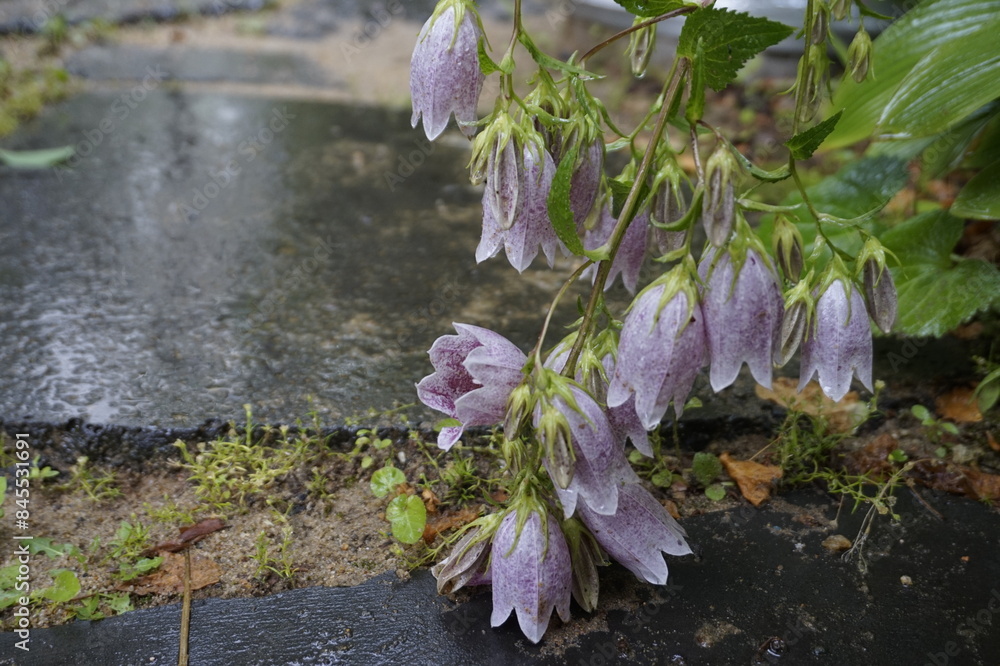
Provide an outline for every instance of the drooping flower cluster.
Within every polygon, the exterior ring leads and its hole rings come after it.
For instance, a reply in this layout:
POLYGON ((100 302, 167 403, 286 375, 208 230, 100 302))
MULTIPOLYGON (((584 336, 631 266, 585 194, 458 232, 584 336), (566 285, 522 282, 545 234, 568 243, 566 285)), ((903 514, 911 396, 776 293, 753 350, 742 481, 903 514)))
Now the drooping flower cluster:
MULTIPOLYGON (((668 569, 665 557, 690 554, 684 531, 644 485, 628 461, 627 444, 651 458, 656 452, 648 432, 659 428, 671 404, 679 419, 703 367, 715 392, 734 384, 744 364, 756 382, 770 388, 774 366, 784 365, 801 346, 800 390, 816 375, 823 391, 835 401, 847 393, 854 377, 871 390, 872 339, 869 318, 888 333, 896 317, 895 287, 881 245, 869 237, 855 262, 819 235, 808 253, 798 226, 787 219, 796 207, 762 207, 740 197, 746 161, 721 135, 703 163, 696 129, 702 125, 691 69, 676 68, 654 111, 633 134, 622 133, 587 89, 586 62, 561 63, 541 54, 518 20, 507 54, 492 62, 472 0, 442 0, 419 34, 412 62, 413 126, 422 120, 428 138, 440 136, 452 115, 473 143, 469 166, 472 183, 482 186, 482 230, 475 258, 480 263, 500 253, 521 273, 542 253, 551 268, 558 252, 592 260, 573 274, 592 279, 591 296, 571 333, 545 355, 546 321, 536 348, 526 354, 498 333, 468 324, 454 324, 457 334, 439 337, 428 352, 435 371, 417 384, 419 400, 449 417, 441 426, 437 444, 446 450, 457 444, 469 426, 504 425, 500 451, 508 499, 497 511, 474 520, 435 571, 441 593, 472 585, 491 585, 493 600, 492 626, 500 626, 514 613, 523 634, 536 643, 544 636, 554 612, 568 622, 571 595, 587 612, 596 608, 599 589, 597 567, 610 557, 650 584, 666 584, 668 569), (692 128, 693 176, 685 173, 663 132, 687 89, 685 117, 692 128), (524 98, 515 93, 513 49, 522 44, 539 67, 524 98), (743 215, 749 210, 776 210, 770 255, 743 215), (485 73, 499 72, 500 94, 491 114, 480 120, 475 115, 485 73), (635 297, 623 316, 612 311, 603 295, 618 279, 635 297), (613 180, 605 175, 605 152, 629 148, 626 167, 613 180), (643 287, 648 255, 668 268, 643 287), (692 247, 696 229, 707 238, 698 260, 692 247), (638 146, 643 129, 654 131, 645 149, 638 146), (618 139, 604 143, 607 131, 618 139)), ((823 74, 815 61, 825 27, 809 19, 810 52, 797 84, 800 117, 815 104, 823 74)), ((645 73, 655 41, 655 24, 637 19, 629 51, 635 76, 645 73)), ((859 57, 854 76, 863 76, 868 64, 859 57)))

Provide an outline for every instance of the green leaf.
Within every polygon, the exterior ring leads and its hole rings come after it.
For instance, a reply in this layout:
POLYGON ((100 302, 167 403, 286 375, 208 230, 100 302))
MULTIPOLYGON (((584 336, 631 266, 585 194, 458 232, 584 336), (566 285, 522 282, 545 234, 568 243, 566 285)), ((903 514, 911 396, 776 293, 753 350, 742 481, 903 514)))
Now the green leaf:
POLYGON ((974 392, 977 399, 980 413, 984 414, 990 410, 997 402, 1000 397, 1000 368, 997 368, 981 380, 974 392))
POLYGON ((41 595, 44 598, 57 603, 64 603, 72 599, 78 595, 81 589, 81 585, 75 572, 67 569, 62 569, 54 571, 52 586, 42 590, 41 595))
POLYGON ((759 180, 766 182, 779 182, 790 177, 791 173, 787 164, 785 164, 775 170, 767 171, 755 165, 746 157, 736 149, 737 148, 727 141, 727 146, 733 155, 752 176, 759 180))
MULTIPOLYGON (((608 179, 608 183, 612 193, 612 214, 615 219, 619 218, 625 202, 634 184, 634 181, 619 178, 615 179, 608 179)), ((633 210, 632 217, 634 217, 637 211, 642 208, 642 204, 649 195, 649 184, 643 183, 640 189, 638 201, 633 210)))
POLYGON ((400 484, 406 483, 406 478, 402 471, 392 466, 388 465, 375 472, 372 476, 370 483, 371 490, 375 496, 380 498, 384 497, 390 492, 395 491, 400 484))
POLYGON ((776 22, 739 12, 709 7, 697 10, 686 18, 678 43, 677 55, 693 59, 698 57, 698 43, 702 40, 705 82, 716 91, 720 91, 733 81, 745 63, 768 47, 778 43, 792 34, 792 28, 776 22))
POLYGON ((797 160, 805 160, 810 158, 836 126, 844 111, 840 111, 811 128, 797 134, 788 140, 786 144, 793 158, 797 160))
MULTIPOLYGON (((834 96, 834 107, 844 110, 844 117, 824 143, 827 148, 848 145, 868 138, 888 105, 916 65, 937 49, 946 47, 941 53, 956 53, 968 45, 967 56, 970 65, 985 54, 989 57, 996 56, 996 48, 991 43, 1000 29, 1000 0, 924 0, 892 24, 874 41, 873 62, 876 76, 858 84, 850 77, 844 78, 834 96)), ((948 104, 947 93, 930 91, 948 104)), ((957 85, 963 86, 965 81, 957 81, 957 85)), ((963 95, 976 93, 967 90, 963 95)))
POLYGON ((40 537, 36 537, 27 541, 27 548, 31 554, 37 554, 41 553, 46 555, 51 559, 57 559, 65 555, 72 555, 80 552, 77 547, 71 544, 64 544, 58 545, 54 544, 50 538, 40 537))
POLYGON ((661 15, 680 8, 689 3, 679 0, 616 0, 614 1, 632 14, 639 17, 649 18, 661 15))
POLYGON ((558 237, 573 254, 584 255, 584 247, 578 235, 570 204, 570 194, 572 183, 572 178, 578 154, 578 148, 574 145, 562 159, 556 170, 552 183, 547 203, 548 213, 554 229, 558 237))
POLYGON ((400 495, 393 499, 388 506, 386 512, 386 518, 391 523, 393 536, 403 543, 412 544, 421 538, 426 524, 426 509, 421 499, 414 495, 400 495))
POLYGON ((122 593, 115 595, 102 595, 113 613, 117 615, 134 610, 129 593, 122 593))
POLYGON ((74 149, 71 145, 57 148, 25 151, 11 151, 0 149, 0 161, 13 168, 26 169, 42 169, 54 166, 68 159, 74 155, 74 149))
POLYGON ((702 485, 707 486, 713 482, 722 472, 722 465, 718 457, 711 453, 702 451, 695 453, 692 465, 692 471, 695 477, 702 485))
POLYGON ((911 406, 911 413, 919 420, 923 423, 927 421, 931 417, 928 409, 922 405, 918 405, 911 406))
POLYGON ((960 192, 951 208, 951 213, 960 217, 993 220, 1000 219, 1000 161, 996 161, 983 169, 971 179, 960 192))
MULTIPOLYGON (((6 477, 0 476, 0 506, 1 507, 5 499, 5 495, 7 486, 7 481, 6 477)), ((4 512, 2 508, 0 508, 0 513, 0 518, 4 517, 4 512)))
POLYGON ((673 475, 670 470, 660 470, 653 474, 650 480, 656 486, 662 488, 668 488, 672 485, 673 475))
POLYGON ((492 60, 486 51, 485 44, 485 38, 480 38, 478 45, 478 59, 479 67, 482 73, 487 76, 495 72, 502 71, 499 65, 492 60))
POLYGON ((1000 95, 1000 76, 997 71, 1000 61, 1000 52, 996 47, 996 33, 1000 25, 995 22, 990 30, 981 30, 973 36, 943 45, 923 57, 901 83, 882 112, 876 127, 877 133, 909 138, 932 135, 946 130, 1000 95))
POLYGON ((691 72, 690 93, 685 112, 685 118, 689 124, 694 124, 702 118, 706 102, 705 85, 705 63, 703 39, 699 38, 696 47, 696 56, 691 62, 691 72))
POLYGON ((586 80, 604 78, 580 67, 552 57, 539 50, 530 38, 526 32, 522 31, 517 38, 529 53, 535 62, 541 67, 552 69, 576 76, 586 80))
POLYGON ((706 487, 704 493, 706 497, 713 501, 720 501, 725 498, 726 492, 722 484, 717 483, 706 487))
POLYGON ((0 586, 0 610, 7 608, 16 604, 23 593, 13 589, 5 589, 0 586))
POLYGON ((897 256, 901 265, 892 269, 897 291, 899 316, 895 326, 898 331, 913 336, 942 336, 979 312, 1000 305, 1000 270, 990 263, 976 259, 954 258, 951 252, 963 232, 964 222, 942 210, 915 216, 882 235, 882 243, 897 256))

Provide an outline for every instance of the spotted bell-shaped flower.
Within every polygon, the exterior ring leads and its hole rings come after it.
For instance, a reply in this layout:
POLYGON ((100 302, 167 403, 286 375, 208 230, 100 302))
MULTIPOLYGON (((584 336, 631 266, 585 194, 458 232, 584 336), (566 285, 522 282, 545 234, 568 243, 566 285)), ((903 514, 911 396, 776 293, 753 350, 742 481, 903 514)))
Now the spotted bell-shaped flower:
POLYGON ((597 201, 603 175, 605 152, 602 138, 598 137, 580 146, 576 164, 571 179, 569 198, 569 203, 578 229, 582 229, 584 222, 597 201))
POLYGON ((639 578, 654 584, 664 585, 667 581, 668 569, 662 553, 678 556, 688 555, 692 552, 685 539, 686 533, 660 503, 638 483, 631 483, 620 487, 618 508, 613 515, 603 515, 593 512, 586 506, 580 507, 580 518, 609 556, 630 570, 639 578))
POLYGON ((491 564, 493 607, 490 626, 497 627, 504 623, 512 611, 516 613, 519 625, 525 636, 534 643, 538 643, 546 631, 554 609, 565 623, 570 620, 570 603, 573 583, 570 553, 558 521, 551 515, 543 517, 534 509, 526 517, 516 511, 509 512, 503 519, 493 539, 491 564))
POLYGON ((429 140, 435 140, 444 130, 452 113, 467 136, 475 134, 476 108, 485 77, 479 67, 478 44, 483 34, 479 17, 471 3, 464 0, 442 0, 420 31, 411 60, 410 87, 413 111, 411 121, 414 128, 422 117, 425 132, 429 140))
POLYGON ((757 250, 751 248, 741 252, 734 247, 733 251, 708 251, 702 261, 698 271, 705 285, 702 292, 702 308, 711 364, 710 381, 713 390, 717 392, 729 386, 735 381, 744 362, 748 365, 755 380, 764 387, 771 388, 774 351, 779 343, 783 312, 783 299, 777 277, 769 264, 757 250))
MULTIPOLYGON (((557 410, 566 424, 574 456, 571 480, 565 488, 555 485, 555 491, 567 518, 573 515, 579 505, 586 504, 595 513, 612 514, 617 509, 618 485, 639 481, 625 456, 621 440, 617 438, 603 409, 587 392, 575 385, 568 383, 568 396, 560 390, 536 407, 534 425, 539 431, 547 410, 557 410)), ((550 468, 553 462, 546 458, 545 465, 554 480, 563 474, 550 468)))
POLYGON ((439 432, 438 445, 446 451, 460 439, 466 425, 493 425, 504 420, 509 395, 523 380, 521 370, 526 360, 526 355, 512 343, 501 335, 487 329, 467 324, 454 323, 458 335, 440 336, 432 346, 428 354, 436 371, 416 385, 418 398, 426 405, 460 421, 459 425, 445 427, 439 432))
POLYGON ((802 344, 800 379, 798 390, 802 390, 814 375, 818 373, 820 387, 829 398, 838 402, 849 391, 852 378, 855 374, 868 390, 872 390, 872 361, 873 355, 871 329, 863 297, 850 281, 845 278, 837 278, 830 283, 816 301, 812 326, 802 344))
POLYGON ((547 202, 555 169, 551 156, 537 142, 529 141, 523 147, 520 161, 515 165, 521 172, 517 197, 520 205, 516 216, 506 228, 498 217, 496 206, 490 204, 491 194, 488 183, 483 199, 484 216, 482 237, 476 252, 477 262, 481 262, 497 254, 502 246, 511 265, 521 273, 528 267, 541 249, 551 267, 559 242, 548 216, 547 202))
POLYGON ((684 404, 700 369, 705 364, 707 356, 705 324, 701 307, 689 271, 694 269, 682 264, 644 290, 636 297, 626 318, 620 336, 618 357, 608 390, 607 405, 611 408, 624 404, 634 395, 635 409, 643 426, 648 430, 658 426, 671 401, 678 417, 682 414, 684 404))
MULTIPOLYGON (((612 263, 611 270, 605 284, 605 290, 610 289, 618 275, 622 275, 622 282, 630 293, 635 293, 644 260, 646 256, 649 236, 649 209, 646 208, 635 216, 627 229, 612 263)), ((602 208, 598 221, 593 228, 586 231, 583 241, 586 250, 596 250, 608 241, 618 221, 613 215, 609 205, 605 204, 602 208)), ((596 266, 588 270, 592 275, 592 279, 596 278, 596 266)))

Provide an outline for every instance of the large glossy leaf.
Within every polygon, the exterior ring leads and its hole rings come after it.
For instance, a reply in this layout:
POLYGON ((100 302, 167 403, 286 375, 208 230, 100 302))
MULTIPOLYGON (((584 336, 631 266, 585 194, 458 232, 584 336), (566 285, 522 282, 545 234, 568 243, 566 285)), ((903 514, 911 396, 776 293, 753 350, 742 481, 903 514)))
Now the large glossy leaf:
MULTIPOLYGON (((874 42, 874 76, 859 84, 846 76, 834 96, 835 107, 844 110, 844 116, 823 145, 828 148, 846 145, 868 138, 874 130, 883 113, 913 69, 930 54, 939 50, 946 55, 967 50, 970 67, 975 57, 996 55, 996 41, 1000 33, 1000 0, 925 0, 887 28, 874 42)), ((947 92, 932 91, 940 101, 947 92)), ((965 83, 957 78, 953 85, 961 86, 965 83)), ((956 71, 953 76, 962 76, 961 71, 956 71)), ((972 102, 965 102, 962 107, 968 107, 972 102)), ((915 91, 919 82, 912 82, 915 91)), ((884 118, 884 125, 892 119, 884 118)))
POLYGON ((898 317, 895 330, 913 336, 941 336, 981 311, 1000 304, 1000 271, 990 263, 975 259, 954 259, 951 254, 955 244, 961 236, 964 224, 961 220, 943 211, 919 215, 895 227, 882 236, 882 242, 900 259, 900 265, 892 268, 898 295, 898 317))
POLYGON ((952 214, 970 218, 999 220, 1000 216, 1000 160, 984 168, 968 182, 958 195, 951 209, 952 214))
POLYGON ((908 138, 927 136, 943 132, 1000 95, 1000 51, 997 47, 997 31, 1000 27, 1000 21, 994 21, 992 26, 987 26, 965 39, 944 44, 921 59, 903 80, 883 111, 875 130, 878 134, 908 138))

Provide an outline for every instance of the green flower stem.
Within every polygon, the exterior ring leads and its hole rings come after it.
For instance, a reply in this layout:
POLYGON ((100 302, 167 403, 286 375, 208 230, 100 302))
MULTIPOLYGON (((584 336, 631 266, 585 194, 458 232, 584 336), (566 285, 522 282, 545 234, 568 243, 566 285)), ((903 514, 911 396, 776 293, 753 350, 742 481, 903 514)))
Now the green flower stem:
POLYGON ((615 257, 629 225, 633 219, 633 213, 638 203, 639 194, 648 174, 652 160, 662 136, 674 97, 679 92, 681 81, 686 77, 688 68, 687 61, 683 60, 674 70, 665 87, 664 100, 651 137, 636 174, 633 185, 624 203, 617 223, 609 240, 609 258, 601 261, 583 317, 578 335, 571 350, 563 374, 572 379, 575 375, 575 366, 585 343, 594 320, 598 305, 602 300, 603 291, 615 257))
POLYGON ((535 358, 535 368, 543 368, 543 363, 541 357, 541 351, 548 328, 556 306, 571 285, 575 283, 586 269, 593 264, 593 261, 587 260, 573 272, 573 274, 566 280, 549 307, 537 342, 531 355, 535 358))

